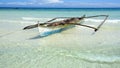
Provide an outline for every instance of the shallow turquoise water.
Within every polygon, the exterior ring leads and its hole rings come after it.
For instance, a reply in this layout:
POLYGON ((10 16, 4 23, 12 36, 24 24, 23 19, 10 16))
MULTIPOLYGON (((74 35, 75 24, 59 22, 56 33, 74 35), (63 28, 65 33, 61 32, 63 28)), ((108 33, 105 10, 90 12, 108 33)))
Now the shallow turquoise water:
MULTIPOLYGON (((0 9, 0 68, 90 68, 119 68, 120 66, 120 38, 119 40, 120 34, 120 13, 120 9, 0 9), (77 26, 75 27, 62 32, 51 35, 43 38, 39 38, 39 33, 37 28, 35 29, 23 31, 22 28, 28 25, 36 23, 39 19, 40 22, 44 22, 52 18, 57 17, 62 17, 60 16, 68 17, 73 16, 71 17, 81 16, 85 14, 88 16, 92 15, 107 14, 109 15, 109 18, 99 31, 93 35, 93 30, 88 28, 77 26)), ((96 25, 104 18, 96 19, 92 18, 94 19, 86 19, 84 23, 88 24, 89 25, 96 25)))

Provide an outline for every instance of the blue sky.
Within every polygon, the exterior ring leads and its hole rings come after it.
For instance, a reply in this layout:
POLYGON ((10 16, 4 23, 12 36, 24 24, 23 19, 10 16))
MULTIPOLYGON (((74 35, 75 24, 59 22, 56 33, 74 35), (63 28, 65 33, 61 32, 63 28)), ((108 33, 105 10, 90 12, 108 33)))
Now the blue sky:
POLYGON ((77 8, 92 7, 96 7, 94 8, 101 7, 120 7, 120 0, 0 0, 0 7, 57 7, 70 8, 68 7, 73 8, 77 8))

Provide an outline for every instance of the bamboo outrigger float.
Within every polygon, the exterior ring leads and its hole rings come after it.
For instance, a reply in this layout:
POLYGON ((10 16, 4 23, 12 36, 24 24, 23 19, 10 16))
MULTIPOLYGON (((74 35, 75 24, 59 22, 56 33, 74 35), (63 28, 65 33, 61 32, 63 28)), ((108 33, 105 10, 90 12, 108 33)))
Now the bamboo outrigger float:
POLYGON ((39 31, 40 33, 45 31, 49 31, 50 29, 50 31, 55 29, 68 27, 69 26, 77 25, 86 27, 94 29, 95 32, 99 30, 100 27, 104 24, 108 17, 108 15, 102 15, 90 16, 86 17, 84 14, 82 17, 57 17, 52 19, 48 21, 43 23, 39 23, 39 20, 37 24, 27 26, 23 28, 23 30, 30 29, 34 28, 39 27, 39 31), (95 17, 105 17, 103 21, 96 27, 88 26, 89 25, 84 25, 80 22, 83 20, 89 18, 94 18, 95 17), (53 21, 57 19, 64 19, 64 20, 52 22, 53 21))

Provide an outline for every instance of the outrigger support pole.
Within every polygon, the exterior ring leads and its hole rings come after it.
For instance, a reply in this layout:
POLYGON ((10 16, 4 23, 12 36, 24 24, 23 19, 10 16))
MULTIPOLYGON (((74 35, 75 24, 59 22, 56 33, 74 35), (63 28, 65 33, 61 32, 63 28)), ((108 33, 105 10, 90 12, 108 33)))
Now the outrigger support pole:
POLYGON ((85 17, 83 18, 87 18, 100 17, 105 17, 105 18, 98 26, 94 31, 97 32, 103 24, 104 24, 108 17, 108 15, 97 15, 95 16, 91 16, 85 17))
POLYGON ((104 24, 108 17, 108 15, 101 15, 91 16, 85 17, 85 16, 84 14, 83 18, 87 18, 100 17, 105 17, 105 19, 97 26, 99 27, 94 27, 90 26, 77 23, 73 23, 73 25, 77 25, 86 27, 94 29, 95 32, 97 32, 103 24, 104 24))
POLYGON ((72 18, 70 17, 56 17, 50 20, 45 22, 45 23, 52 22, 52 21, 60 18, 60 19, 63 18, 63 19, 66 18, 72 18))
MULTIPOLYGON (((60 19, 71 18, 78 18, 80 17, 56 17, 50 20, 45 22, 46 23, 47 23, 60 18, 60 19)), ((80 18, 84 18, 86 16, 84 15, 81 17, 80 18)))
POLYGON ((77 23, 73 23, 73 25, 77 25, 86 27, 91 28, 95 30, 97 30, 97 28, 90 26, 77 23))

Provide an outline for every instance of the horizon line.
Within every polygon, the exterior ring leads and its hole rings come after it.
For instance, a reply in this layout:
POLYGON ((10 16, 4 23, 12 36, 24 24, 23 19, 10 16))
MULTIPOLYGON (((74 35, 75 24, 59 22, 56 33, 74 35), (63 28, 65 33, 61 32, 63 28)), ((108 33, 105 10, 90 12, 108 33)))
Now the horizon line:
POLYGON ((1 7, 0 8, 12 8, 16 9, 27 8, 25 9, 29 8, 27 9, 31 8, 35 9, 33 8, 37 9, 38 8, 38 9, 43 8, 54 8, 52 9, 57 8, 62 8, 60 9, 64 8, 62 9, 66 8, 65 9, 69 8, 67 9, 72 8, 77 8, 75 9, 79 8, 77 9, 82 8, 120 8, 120 7, 1 7))

